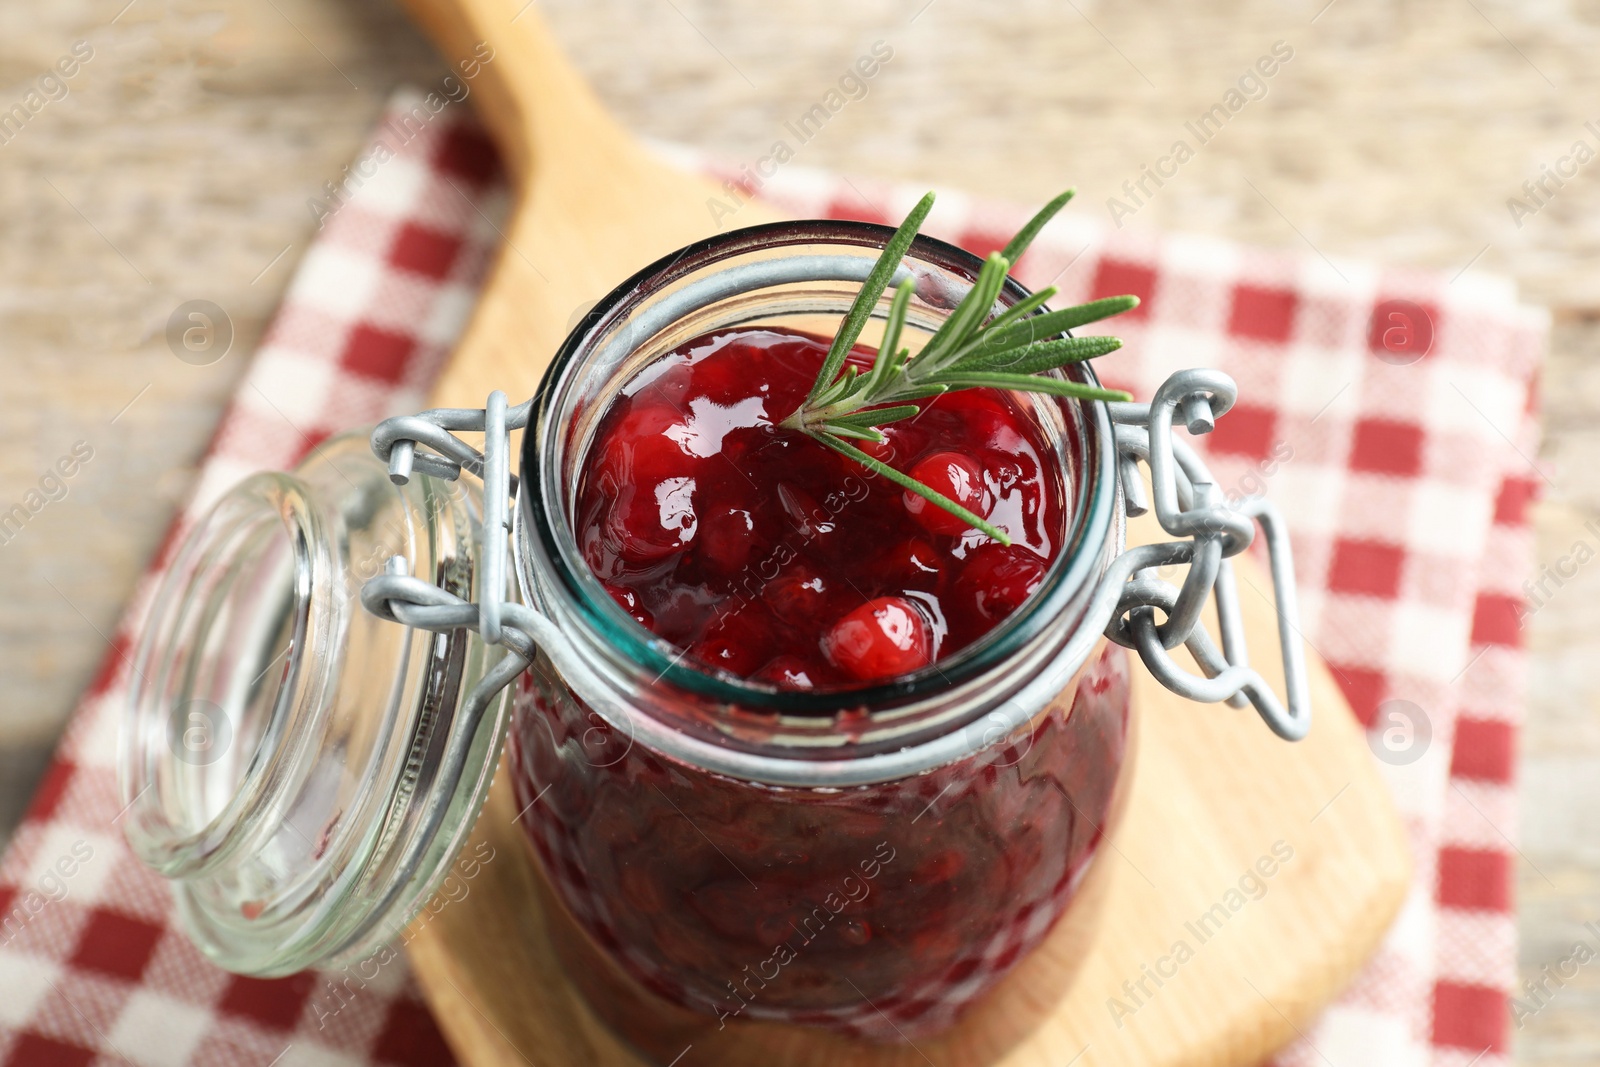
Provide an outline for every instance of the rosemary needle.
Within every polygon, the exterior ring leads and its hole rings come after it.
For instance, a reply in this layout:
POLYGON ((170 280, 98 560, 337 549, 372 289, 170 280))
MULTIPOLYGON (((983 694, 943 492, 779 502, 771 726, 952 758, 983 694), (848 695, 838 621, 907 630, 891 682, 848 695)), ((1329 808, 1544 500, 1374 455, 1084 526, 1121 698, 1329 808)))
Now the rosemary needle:
POLYGON ((954 515, 1002 545, 1011 539, 997 527, 930 487, 865 452, 854 442, 883 443, 882 426, 921 414, 921 401, 959 389, 992 388, 1033 392, 1078 399, 1110 401, 1132 399, 1126 392, 1093 387, 1042 373, 1114 351, 1122 345, 1116 337, 1069 337, 1066 331, 1134 308, 1138 297, 1119 295, 1055 311, 1044 309, 1056 288, 1047 288, 991 316, 1011 268, 1043 227, 1074 195, 1070 189, 1048 203, 999 252, 988 255, 972 287, 914 358, 900 343, 914 289, 911 279, 898 286, 890 302, 882 342, 869 368, 846 365, 847 358, 934 203, 932 192, 923 197, 891 236, 843 320, 807 398, 781 425, 803 433, 954 515))

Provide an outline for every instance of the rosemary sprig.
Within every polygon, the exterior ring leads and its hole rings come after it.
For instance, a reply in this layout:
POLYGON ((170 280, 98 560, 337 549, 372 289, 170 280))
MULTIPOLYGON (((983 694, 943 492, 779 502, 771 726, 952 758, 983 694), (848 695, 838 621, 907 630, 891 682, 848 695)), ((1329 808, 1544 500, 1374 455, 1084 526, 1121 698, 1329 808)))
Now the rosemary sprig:
POLYGON ((1070 189, 1048 203, 999 252, 988 255, 973 286, 914 358, 900 343, 915 285, 909 277, 896 288, 887 315, 883 340, 870 367, 864 371, 845 362, 934 203, 932 192, 919 202, 888 241, 842 323, 806 400, 780 425, 805 434, 949 512, 1001 544, 1011 544, 1004 532, 949 498, 865 452, 851 441, 884 442, 881 427, 920 414, 920 401, 962 388, 997 388, 1103 401, 1132 399, 1126 392, 1093 387, 1040 373, 1115 351, 1122 343, 1114 337, 1062 337, 1063 332, 1130 309, 1138 305, 1136 296, 1116 296, 1051 312, 1043 307, 1058 291, 1051 286, 990 317, 1010 269, 1047 222, 1073 197, 1070 189))

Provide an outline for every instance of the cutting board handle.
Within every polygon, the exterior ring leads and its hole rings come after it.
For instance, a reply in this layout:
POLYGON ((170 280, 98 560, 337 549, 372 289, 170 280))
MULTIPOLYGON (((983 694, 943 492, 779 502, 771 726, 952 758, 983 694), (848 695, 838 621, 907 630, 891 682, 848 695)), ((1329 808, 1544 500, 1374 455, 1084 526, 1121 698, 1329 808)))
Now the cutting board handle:
POLYGON ((514 188, 523 188, 538 163, 556 153, 576 153, 576 159, 634 150, 633 143, 611 117, 551 37, 534 0, 402 0, 413 20, 426 31, 447 63, 460 72, 460 63, 484 55, 483 45, 492 50, 493 59, 483 65, 472 86, 477 109, 498 146, 514 188))
MULTIPOLYGON (((492 48, 492 59, 480 66, 470 97, 498 146, 507 170, 514 204, 501 230, 503 242, 472 319, 432 395, 439 406, 481 406, 490 390, 503 389, 515 402, 534 393, 543 369, 579 313, 649 262, 718 230, 707 203, 720 192, 707 180, 677 171, 647 152, 613 119, 558 47, 533 4, 522 0, 402 0, 456 72, 461 62, 492 48)), ((740 225, 770 221, 775 215, 753 203, 740 211, 740 225)))

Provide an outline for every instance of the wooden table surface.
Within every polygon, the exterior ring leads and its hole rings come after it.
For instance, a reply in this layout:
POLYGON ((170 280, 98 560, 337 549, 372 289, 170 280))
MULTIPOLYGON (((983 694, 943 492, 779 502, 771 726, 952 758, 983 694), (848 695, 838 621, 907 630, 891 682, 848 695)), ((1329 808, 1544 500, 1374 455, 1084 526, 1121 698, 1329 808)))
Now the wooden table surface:
MULTIPOLYGON (((1550 485, 1537 513, 1541 566, 1600 545, 1600 450, 1600 163, 1583 167, 1534 213, 1514 220, 1506 203, 1581 140, 1600 147, 1600 9, 1591 4, 1516 5, 1505 0, 1173 0, 1150 4, 1016 0, 1001 7, 942 0, 542 0, 543 14, 617 115, 642 134, 753 162, 878 39, 895 51, 881 75, 798 154, 797 163, 932 182, 1035 203, 1068 183, 1083 191, 1079 211, 1096 211, 1279 40, 1294 48, 1293 61, 1129 223, 1460 271, 1468 266, 1514 275, 1527 299, 1553 308, 1556 326, 1545 381, 1545 441, 1535 462, 1550 485)), ((70 707, 108 647, 104 639, 191 476, 206 439, 315 227, 306 202, 348 162, 392 86, 434 83, 446 72, 399 13, 383 0, 91 0, 80 5, 12 4, 0 9, 0 110, 9 109, 82 39, 93 53, 0 152, 0 512, 17 502, 80 440, 94 455, 17 535, 0 543, 0 841, 15 822, 70 707), (230 356, 206 368, 176 360, 163 338, 173 308, 198 297, 223 306, 237 333, 230 356)), ((1522 753, 1519 872, 1523 978, 1565 957, 1600 905, 1600 567, 1581 566, 1529 623, 1534 678, 1522 753)), ((1586 967, 1515 1034, 1520 1064, 1600 1063, 1600 968, 1586 967)))

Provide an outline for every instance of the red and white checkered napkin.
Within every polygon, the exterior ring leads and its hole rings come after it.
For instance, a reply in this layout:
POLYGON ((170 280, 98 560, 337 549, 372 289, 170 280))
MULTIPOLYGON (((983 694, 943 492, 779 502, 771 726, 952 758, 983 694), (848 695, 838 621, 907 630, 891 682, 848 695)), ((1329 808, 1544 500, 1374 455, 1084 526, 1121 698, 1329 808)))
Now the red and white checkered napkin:
MULTIPOLYGON (((1418 856, 1418 882, 1395 930, 1355 984, 1279 1062, 1362 1067, 1429 1064, 1492 1067, 1508 1062, 1505 998, 1515 975, 1510 885, 1514 805, 1512 750, 1523 666, 1516 615, 1532 549, 1525 508, 1536 485, 1532 384, 1545 338, 1545 318, 1518 306, 1510 286, 1469 274, 1454 280, 1192 238, 1124 235, 1070 209, 1035 245, 1018 272, 1029 285, 1058 284, 1064 302, 1133 291, 1146 302, 1114 325, 1128 347, 1099 363, 1107 378, 1146 397, 1171 369, 1211 365, 1238 379, 1243 399, 1204 444, 1224 492, 1248 492, 1263 482, 1285 511, 1294 538, 1306 637, 1332 665, 1362 720, 1373 723, 1387 700, 1407 700, 1425 713, 1432 740, 1413 764, 1384 767, 1418 856), (1420 362, 1401 366, 1373 355, 1390 320, 1373 310, 1394 299, 1423 308, 1432 348, 1420 362)), ((400 962, 358 992, 335 995, 318 972, 270 982, 229 976, 203 960, 174 927, 169 892, 122 844, 112 758, 131 645, 168 548, 147 575, 0 871, 0 1065, 85 1064, 442 1064, 450 1057, 400 962)), ((464 110, 449 107, 410 140, 387 120, 374 135, 396 153, 332 218, 304 255, 292 286, 217 434, 193 497, 166 544, 237 478, 257 469, 287 467, 322 436, 424 405, 428 386, 467 319, 507 198, 490 145, 464 110)), ((759 192, 791 215, 897 220, 922 190, 847 180, 786 167, 759 192)), ((943 194, 928 230, 980 252, 999 247, 1028 212, 943 194)))

